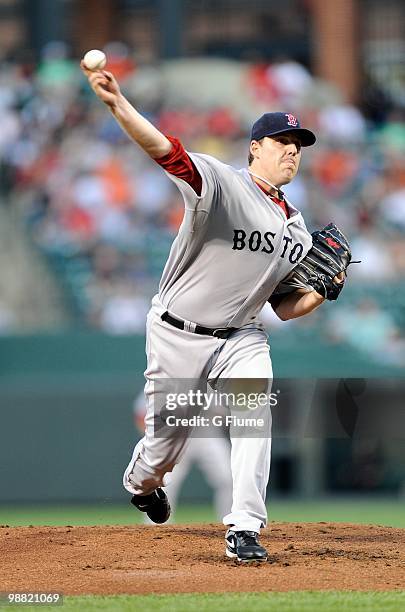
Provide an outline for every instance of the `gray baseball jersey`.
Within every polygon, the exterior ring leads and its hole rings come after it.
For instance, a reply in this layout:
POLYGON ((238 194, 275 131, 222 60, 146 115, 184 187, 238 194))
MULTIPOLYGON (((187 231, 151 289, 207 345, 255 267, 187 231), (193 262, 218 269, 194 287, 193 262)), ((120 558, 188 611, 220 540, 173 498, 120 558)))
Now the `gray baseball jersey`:
POLYGON ((254 320, 278 284, 306 254, 312 245, 312 238, 306 227, 301 213, 288 203, 290 217, 287 221, 282 209, 267 196, 253 180, 246 169, 238 170, 208 155, 189 153, 202 178, 202 193, 199 197, 185 181, 167 173, 181 191, 185 204, 185 216, 173 245, 160 282, 159 297, 164 306, 175 316, 209 327, 240 327, 254 320))

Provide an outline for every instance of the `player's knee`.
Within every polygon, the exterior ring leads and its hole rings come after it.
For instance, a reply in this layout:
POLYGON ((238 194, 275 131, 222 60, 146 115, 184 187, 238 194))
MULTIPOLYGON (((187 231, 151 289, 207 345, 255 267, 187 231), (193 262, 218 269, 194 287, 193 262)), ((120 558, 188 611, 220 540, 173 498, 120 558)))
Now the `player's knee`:
POLYGON ((230 392, 237 395, 243 395, 247 396, 253 394, 257 394, 264 393, 268 390, 269 384, 269 378, 252 378, 237 378, 229 380, 227 386, 230 392))

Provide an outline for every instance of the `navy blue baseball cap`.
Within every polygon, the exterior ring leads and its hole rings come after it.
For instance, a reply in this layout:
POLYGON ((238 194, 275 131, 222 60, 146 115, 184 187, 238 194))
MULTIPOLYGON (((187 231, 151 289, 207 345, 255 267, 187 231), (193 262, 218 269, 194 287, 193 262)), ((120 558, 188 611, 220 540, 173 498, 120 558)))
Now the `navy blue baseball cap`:
POLYGON ((273 113, 265 113, 255 122, 252 128, 251 139, 258 141, 267 136, 269 137, 286 133, 294 133, 299 139, 302 146, 311 146, 316 142, 316 138, 313 132, 307 129, 301 127, 299 121, 293 114, 280 112, 275 112, 273 113))

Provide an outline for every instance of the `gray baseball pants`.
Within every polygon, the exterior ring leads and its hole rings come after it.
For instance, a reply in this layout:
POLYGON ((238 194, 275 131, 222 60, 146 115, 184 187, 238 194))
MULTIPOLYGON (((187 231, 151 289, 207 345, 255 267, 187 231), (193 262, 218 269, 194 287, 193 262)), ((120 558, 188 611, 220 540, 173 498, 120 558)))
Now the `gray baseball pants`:
MULTIPOLYGON (((162 380, 172 380, 187 379, 188 388, 202 389, 202 381, 210 381, 210 385, 218 391, 230 393, 242 387, 250 393, 271 393, 272 369, 266 332, 257 324, 250 324, 236 331, 227 340, 176 329, 159 318, 165 309, 156 296, 148 315, 146 343, 147 362, 145 392, 147 410, 145 418, 145 435, 137 444, 123 478, 124 487, 132 494, 149 494, 158 487, 168 485, 172 469, 181 459, 189 439, 184 435, 173 435, 160 437, 155 434, 155 406, 165 406, 166 397, 162 380)), ((231 426, 231 464, 233 487, 233 500, 231 512, 223 518, 223 524, 238 530, 249 530, 257 532, 266 525, 267 517, 265 499, 270 467, 271 445, 271 416, 269 403, 260 408, 260 414, 266 417, 264 427, 245 429, 231 426)))

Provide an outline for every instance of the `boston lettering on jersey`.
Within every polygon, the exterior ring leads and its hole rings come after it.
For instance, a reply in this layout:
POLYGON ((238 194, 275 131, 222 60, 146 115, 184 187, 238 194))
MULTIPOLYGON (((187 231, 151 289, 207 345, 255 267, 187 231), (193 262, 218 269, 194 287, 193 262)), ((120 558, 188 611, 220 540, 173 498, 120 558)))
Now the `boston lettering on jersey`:
MULTIPOLYGON (((273 240, 276 236, 275 232, 268 231, 262 234, 262 232, 255 230, 248 235, 246 231, 242 229, 234 229, 233 243, 232 250, 242 250, 246 248, 253 252, 259 251, 270 254, 274 252, 274 247, 273 240)), ((281 258, 287 257, 292 264, 296 264, 302 255, 305 247, 299 242, 294 243, 291 237, 283 236, 283 249, 280 255, 281 258)))

